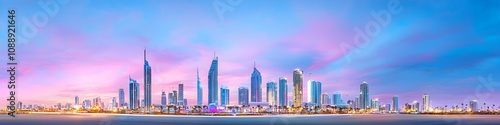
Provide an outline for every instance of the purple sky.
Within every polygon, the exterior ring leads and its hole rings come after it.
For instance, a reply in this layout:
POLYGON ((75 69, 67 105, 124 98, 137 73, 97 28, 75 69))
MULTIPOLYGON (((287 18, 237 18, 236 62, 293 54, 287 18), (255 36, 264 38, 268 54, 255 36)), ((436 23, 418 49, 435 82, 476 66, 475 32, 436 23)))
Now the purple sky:
MULTIPOLYGON (((370 86, 370 98, 379 98, 381 103, 390 103, 392 95, 399 95, 401 105, 417 100, 421 102, 423 94, 430 94, 432 106, 455 105, 476 99, 481 103, 500 104, 500 85, 499 81, 500 47, 500 16, 499 1, 413 1, 401 0, 398 4, 391 1, 342 1, 338 0, 316 1, 286 1, 246 0, 238 4, 229 4, 224 0, 220 0, 223 4, 227 4, 232 11, 226 11, 219 16, 213 4, 215 0, 193 1, 164 1, 158 0, 129 2, 93 1, 78 0, 55 4, 57 11, 47 11, 42 1, 10 1, 1 3, 0 8, 15 8, 18 12, 17 16, 19 35, 22 39, 18 44, 18 83, 16 88, 18 99, 25 104, 38 104, 53 105, 57 103, 74 103, 74 96, 80 96, 80 101, 100 96, 106 103, 113 97, 118 97, 118 88, 124 88, 128 103, 128 75, 140 82, 142 99, 143 95, 143 49, 147 47, 148 61, 152 67, 153 81, 153 104, 159 104, 162 90, 169 91, 181 82, 185 85, 185 96, 190 104, 196 103, 196 68, 199 67, 202 84, 204 88, 204 103, 207 103, 207 77, 214 51, 219 58, 219 86, 229 86, 231 95, 230 100, 231 104, 237 104, 237 88, 241 86, 250 87, 250 79, 254 60, 263 76, 263 83, 270 81, 278 81, 279 77, 292 78, 293 69, 298 68, 304 70, 306 81, 310 78, 323 83, 322 91, 331 94, 341 92, 344 100, 353 99, 359 92, 359 85, 365 80, 370 86), (368 31, 380 31, 371 34, 368 41, 356 42, 358 37, 357 29, 366 34, 366 27, 374 24, 380 27, 376 28, 371 27, 368 31), (381 22, 371 13, 382 13, 388 11, 391 19, 381 22), (391 6, 396 6, 397 13, 390 13, 391 6), (487 78, 486 82, 481 82, 480 78, 487 78)), ((1 81, 7 81, 8 73, 0 73, 1 81)), ((7 97, 7 87, 0 87, 0 93, 7 97)), ((291 101, 292 80, 287 84, 291 101)), ((307 100, 307 85, 305 85, 304 100, 307 100)), ((55 6, 50 6, 48 10, 53 10, 55 6)))

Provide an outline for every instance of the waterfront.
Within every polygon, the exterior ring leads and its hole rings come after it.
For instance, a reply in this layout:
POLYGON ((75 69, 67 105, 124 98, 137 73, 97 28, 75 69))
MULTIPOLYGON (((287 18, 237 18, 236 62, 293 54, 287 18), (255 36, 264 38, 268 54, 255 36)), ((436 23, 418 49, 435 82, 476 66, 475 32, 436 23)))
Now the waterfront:
POLYGON ((399 114, 363 114, 351 115, 347 114, 343 115, 336 114, 330 115, 284 115, 262 116, 190 116, 168 115, 141 115, 119 114, 74 114, 60 115, 54 114, 50 115, 44 114, 25 114, 23 115, 16 115, 15 118, 5 115, 0 116, 1 125, 29 125, 33 124, 42 125, 161 125, 168 125, 189 124, 196 125, 200 124, 207 125, 288 125, 295 125, 312 124, 316 125, 333 124, 399 124, 408 125, 415 124, 438 125, 446 124, 453 125, 468 125, 479 124, 486 125, 491 124, 491 125, 500 123, 500 115, 421 115, 399 114))

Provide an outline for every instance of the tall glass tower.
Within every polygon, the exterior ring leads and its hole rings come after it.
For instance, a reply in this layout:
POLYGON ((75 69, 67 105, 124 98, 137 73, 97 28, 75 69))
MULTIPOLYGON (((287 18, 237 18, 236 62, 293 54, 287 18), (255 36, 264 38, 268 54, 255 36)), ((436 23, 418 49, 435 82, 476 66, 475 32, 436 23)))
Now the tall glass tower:
POLYGON ((185 105, 184 100, 184 95, 183 97, 184 93, 183 84, 182 81, 178 86, 179 93, 178 96, 178 101, 180 104, 178 105, 185 105))
POLYGON ((227 86, 223 86, 219 89, 221 89, 221 106, 224 106, 229 105, 230 100, 228 99, 230 98, 229 93, 229 88, 227 86))
POLYGON ((119 103, 118 101, 119 105, 117 106, 121 107, 124 106, 125 100, 124 89, 119 89, 119 103))
POLYGON ((262 102, 262 90, 261 86, 262 82, 262 78, 261 74, 258 69, 257 70, 254 62, 254 68, 253 72, 251 76, 251 102, 262 102))
POLYGON ((161 104, 164 108, 167 104, 167 99, 165 91, 162 91, 161 102, 161 104))
POLYGON ((423 102, 423 112, 428 112, 429 111, 431 107, 430 106, 430 98, 428 94, 424 94, 422 98, 423 99, 422 104, 423 102))
POLYGON ((271 107, 272 106, 277 105, 277 86, 276 82, 268 82, 267 85, 267 101, 271 107))
POLYGON ((363 109, 367 109, 365 108, 370 107, 369 91, 369 87, 367 83, 366 82, 362 82, 364 83, 360 85, 360 102, 359 106, 361 106, 358 108, 363 109))
POLYGON ((248 101, 249 103, 249 93, 248 88, 244 87, 239 87, 238 90, 238 104, 241 105, 245 105, 245 106, 249 104, 248 101))
POLYGON ((399 112, 399 100, 397 95, 394 95, 392 99, 392 104, 393 108, 392 106, 392 111, 397 112, 399 112))
POLYGON ((288 89, 287 82, 287 78, 284 77, 280 77, 279 80, 279 104, 277 105, 282 106, 287 106, 288 98, 287 98, 288 96, 288 92, 287 94, 288 89))
POLYGON ((321 104, 321 82, 320 82, 313 80, 309 80, 308 83, 308 101, 309 103, 313 103, 318 106, 322 105, 321 104))
POLYGON ((332 95, 333 99, 333 105, 338 105, 342 104, 341 100, 341 96, 340 92, 336 92, 338 93, 332 95))
POLYGON ((202 105, 203 97, 202 93, 203 91, 202 92, 201 80, 200 80, 198 68, 197 69, 197 105, 200 106, 202 105))
POLYGON ((217 105, 218 95, 218 57, 214 57, 214 58, 210 67, 208 74, 208 104, 212 104, 213 103, 217 105))
POLYGON ((147 60, 146 59, 146 48, 144 51, 144 106, 146 107, 147 111, 150 111, 150 108, 148 108, 152 105, 151 100, 151 93, 152 88, 151 79, 151 68, 147 60))
POLYGON ((130 93, 129 100, 130 109, 135 109, 139 108, 140 102, 139 87, 140 89, 139 85, 136 80, 133 79, 129 77, 129 95, 130 93))
POLYGON ((303 100, 303 71, 297 68, 297 69, 294 70, 293 75, 293 105, 296 107, 301 107, 303 100))

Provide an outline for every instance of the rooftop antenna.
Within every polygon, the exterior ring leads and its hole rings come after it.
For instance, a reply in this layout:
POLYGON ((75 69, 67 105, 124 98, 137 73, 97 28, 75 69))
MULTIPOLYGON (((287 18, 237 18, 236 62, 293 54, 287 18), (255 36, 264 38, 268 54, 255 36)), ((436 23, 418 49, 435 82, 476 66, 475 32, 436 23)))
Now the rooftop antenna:
POLYGON ((144 53, 144 60, 146 60, 146 48, 145 46, 144 53))
POLYGON ((256 68, 256 62, 254 60, 254 68, 256 68))

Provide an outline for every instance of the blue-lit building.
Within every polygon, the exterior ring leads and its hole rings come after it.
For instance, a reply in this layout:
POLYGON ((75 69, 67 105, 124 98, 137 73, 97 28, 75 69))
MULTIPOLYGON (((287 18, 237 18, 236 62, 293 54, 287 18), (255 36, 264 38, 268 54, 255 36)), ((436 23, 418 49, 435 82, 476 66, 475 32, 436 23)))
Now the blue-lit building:
POLYGON ((367 83, 366 82, 362 82, 364 83, 360 85, 360 97, 359 108, 361 109, 365 109, 371 107, 370 105, 371 101, 369 97, 369 87, 367 83))
POLYGON ((393 105, 392 110, 394 112, 399 112, 399 99, 397 95, 394 95, 392 99, 392 107, 393 105))
POLYGON ((288 93, 287 78, 283 77, 280 77, 279 80, 279 102, 278 100, 279 104, 277 105, 282 106, 287 106, 288 99, 287 96, 288 98, 288 93))
POLYGON ((318 106, 321 106, 321 94, 322 94, 321 90, 321 88, 322 90, 321 85, 322 87, 321 82, 320 82, 313 80, 309 80, 308 83, 308 102, 311 103, 312 103, 318 106))
POLYGON ((248 105, 249 103, 249 92, 248 88, 244 87, 239 87, 238 90, 238 104, 241 105, 248 105))
MULTIPOLYGON (((140 99, 139 92, 140 92, 139 90, 140 86, 139 88, 139 83, 137 83, 137 81, 129 77, 129 95, 130 93, 129 100, 129 109, 138 109, 140 105, 140 99)), ((96 101, 95 103, 97 103, 96 101)))
POLYGON ((338 93, 332 95, 333 99, 333 105, 341 105, 342 103, 341 96, 340 92, 336 92, 338 93))
POLYGON ((208 104, 212 104, 212 103, 216 105, 219 103, 217 103, 218 101, 218 57, 214 57, 214 58, 210 67, 208 74, 208 104))
POLYGON ((222 107, 223 106, 229 105, 230 100, 229 89, 227 86, 223 86, 220 88, 221 92, 221 99, 220 103, 222 107))
POLYGON ((118 104, 119 102, 118 106, 121 107, 126 106, 124 105, 125 101, 125 96, 124 89, 119 89, 119 100, 118 104))
POLYGON ((202 104, 203 99, 203 95, 201 94, 203 94, 203 90, 201 84, 201 80, 199 76, 199 72, 197 67, 197 103, 195 103, 199 106, 203 105, 202 104))
POLYGON ((262 102, 262 88, 261 86, 262 82, 262 78, 261 74, 254 64, 253 74, 252 72, 251 77, 251 102, 262 102))
MULTIPOLYGON (((144 51, 144 106, 148 107, 152 105, 151 99, 152 89, 151 68, 147 60, 146 59, 146 48, 144 51)), ((150 108, 147 108, 148 111, 150 111, 150 108)))
POLYGON ((268 104, 272 106, 277 105, 277 83, 273 81, 272 82, 268 82, 267 85, 267 102, 270 103, 268 104))

